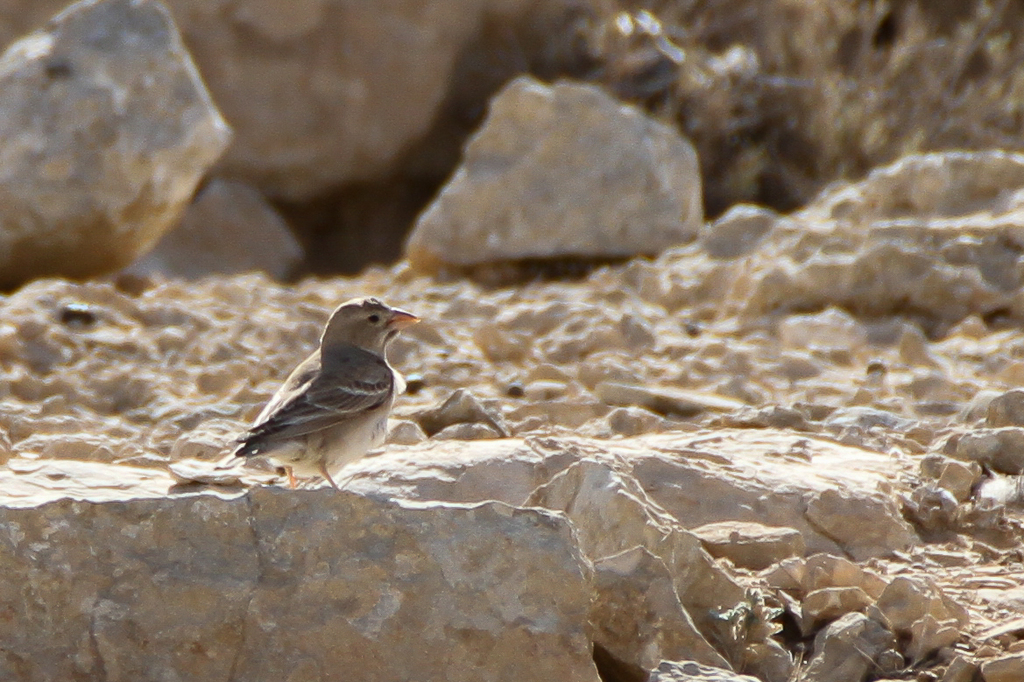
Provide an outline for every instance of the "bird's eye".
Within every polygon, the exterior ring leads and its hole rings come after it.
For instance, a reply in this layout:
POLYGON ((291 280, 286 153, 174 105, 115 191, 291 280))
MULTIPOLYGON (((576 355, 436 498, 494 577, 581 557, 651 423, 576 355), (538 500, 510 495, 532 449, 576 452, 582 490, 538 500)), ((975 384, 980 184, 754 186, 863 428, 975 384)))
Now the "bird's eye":
POLYGON ((381 318, 378 314, 372 314, 368 317, 368 321, 373 324, 375 324, 379 323, 381 318))

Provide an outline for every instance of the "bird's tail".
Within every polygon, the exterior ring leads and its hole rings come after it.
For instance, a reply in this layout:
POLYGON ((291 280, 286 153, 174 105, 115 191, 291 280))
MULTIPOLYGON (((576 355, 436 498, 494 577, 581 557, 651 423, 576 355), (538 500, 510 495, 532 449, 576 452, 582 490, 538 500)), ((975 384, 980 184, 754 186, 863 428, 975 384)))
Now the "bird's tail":
POLYGON ((251 433, 247 431, 231 440, 228 444, 231 448, 229 452, 216 461, 216 468, 221 469, 232 468, 238 464, 238 458, 246 458, 258 454, 260 450, 260 444, 253 438, 251 433))
POLYGON ((254 438, 248 432, 240 437, 234 442, 238 443, 231 453, 235 457, 247 457, 259 454, 262 444, 258 439, 254 438))

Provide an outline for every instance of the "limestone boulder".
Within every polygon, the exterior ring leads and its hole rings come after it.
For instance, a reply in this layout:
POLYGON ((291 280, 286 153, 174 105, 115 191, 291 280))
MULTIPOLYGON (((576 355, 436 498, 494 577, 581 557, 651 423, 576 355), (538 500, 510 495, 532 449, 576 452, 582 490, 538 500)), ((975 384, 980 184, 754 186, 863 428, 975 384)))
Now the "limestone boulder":
MULTIPOLYGON (((726 638, 720 628, 724 614, 733 612, 745 597, 743 589, 710 558, 697 539, 649 500, 637 481, 615 467, 613 456, 592 458, 595 444, 568 443, 561 451, 552 443, 525 443, 507 439, 497 441, 431 441, 429 451, 422 447, 400 448, 366 460, 351 468, 355 475, 350 487, 365 494, 430 504, 436 499, 458 500, 463 503, 500 499, 530 508, 544 508, 565 516, 573 526, 573 537, 581 553, 595 568, 590 620, 593 640, 610 658, 632 670, 652 671, 662 658, 690 659, 729 669, 729 660, 744 660, 746 646, 761 644, 765 635, 745 631, 739 641, 726 638)), ((253 484, 259 474, 230 472, 197 461, 173 463, 171 470, 180 483, 238 485, 240 480, 253 484)))
POLYGON ((743 286, 748 293, 745 313, 759 315, 778 309, 809 310, 836 305, 861 315, 887 315, 909 310, 928 327, 942 330, 970 315, 1000 309, 1017 318, 1024 314, 1017 292, 1020 286, 1020 245, 1024 239, 1024 155, 999 151, 949 152, 909 156, 874 171, 863 181, 827 190, 799 212, 774 224, 771 244, 754 257, 762 265, 743 286))
POLYGON ((981 675, 986 682, 1011 682, 1024 676, 1024 654, 1017 653, 1012 655, 1003 656, 990 660, 984 662, 981 666, 981 675))
POLYGON ((150 248, 177 220, 205 172, 221 156, 232 134, 210 97, 168 11, 161 2, 103 1, 77 3, 55 17, 45 28, 12 44, 0 59, 0 158, 0 287, 12 287, 30 279, 50 275, 84 277, 119 269, 150 248))
POLYGON ((895 672, 895 668, 886 671, 880 660, 886 652, 890 652, 895 645, 895 636, 880 624, 859 613, 851 613, 841 618, 819 633, 814 642, 814 655, 799 677, 800 682, 849 682, 866 680, 869 673, 880 672, 895 672))
POLYGON ((595 86, 564 81, 547 86, 529 77, 516 78, 492 99, 488 118, 466 146, 461 166, 433 203, 420 215, 406 245, 412 267, 429 272, 445 266, 463 267, 506 261, 559 258, 607 259, 657 253, 668 247, 693 240, 702 226, 701 182, 696 152, 675 130, 616 100, 595 86))
POLYGON ((762 524, 747 522, 726 521, 693 528, 692 532, 700 539, 703 545, 712 556, 729 559, 737 566, 757 570, 766 568, 784 559, 795 556, 803 556, 805 550, 804 539, 800 532, 791 528, 770 527, 762 524))
POLYGON ((662 560, 643 547, 635 548, 595 562, 595 596, 591 621, 595 627, 594 640, 612 659, 641 670, 654 670, 662 659, 691 659, 723 668, 730 668, 729 664, 696 629, 689 614, 683 607, 673 585, 672 575, 662 560))
MULTIPOLYGON (((577 477, 563 488, 567 496, 591 485, 581 471, 566 471, 582 459, 618 471, 618 463, 627 462, 626 479, 681 528, 696 528, 713 523, 734 521, 764 524, 799 531, 807 554, 826 552, 862 559, 884 555, 919 544, 921 540, 903 517, 893 493, 893 481, 898 479, 901 465, 886 454, 780 430, 719 429, 655 434, 609 441, 571 436, 512 438, 489 441, 428 441, 412 446, 395 446, 382 455, 351 465, 355 490, 381 489, 405 497, 465 502, 495 499, 520 505, 533 491, 563 475, 577 477)), ((630 547, 619 543, 624 532, 607 533, 597 524, 593 536, 611 544, 590 557, 608 556, 630 547)), ((562 501, 551 508, 567 509, 562 501)), ((701 541, 689 536, 698 548, 701 541)), ((789 535, 789 547, 797 540, 789 535)))
POLYGON ((14 617, 0 635, 6 655, 0 665, 4 679, 36 680, 104 677, 111 680, 218 679, 275 680, 315 677, 343 669, 351 677, 369 680, 406 679, 493 680, 558 679, 598 682, 587 633, 592 569, 577 549, 569 523, 561 515, 491 503, 478 505, 410 504, 321 490, 300 493, 260 487, 244 495, 186 495, 138 500, 122 493, 88 501, 62 500, 26 509, 1 508, 0 564, 7 578, 0 590, 0 604, 14 617))
POLYGON ((599 577, 594 622, 596 627, 595 642, 623 662, 648 671, 657 665, 658 657, 686 658, 728 668, 725 658, 708 643, 713 640, 728 655, 741 661, 743 648, 718 638, 720 619, 745 598, 742 590, 706 553, 695 536, 682 529, 677 522, 654 505, 634 478, 617 470, 611 460, 601 462, 586 457, 573 464, 532 493, 526 504, 564 512, 573 522, 582 551, 595 562, 599 577), (647 583, 652 592, 640 600, 637 584, 647 583), (647 551, 637 553, 637 546, 647 551))
POLYGON ((899 547, 907 548, 921 541, 903 517, 891 493, 891 481, 898 476, 897 463, 882 453, 771 429, 755 431, 723 429, 685 437, 652 434, 637 445, 647 453, 634 461, 633 473, 651 498, 689 529, 721 521, 745 521, 800 530, 807 552, 847 553, 858 559, 887 554, 899 547))
POLYGON ((256 188, 241 182, 216 178, 207 183, 185 211, 180 222, 161 239, 151 251, 131 266, 129 272, 141 275, 158 274, 162 276, 194 278, 216 274, 228 274, 261 271, 278 280, 284 280, 294 273, 304 255, 304 250, 284 220, 256 188))

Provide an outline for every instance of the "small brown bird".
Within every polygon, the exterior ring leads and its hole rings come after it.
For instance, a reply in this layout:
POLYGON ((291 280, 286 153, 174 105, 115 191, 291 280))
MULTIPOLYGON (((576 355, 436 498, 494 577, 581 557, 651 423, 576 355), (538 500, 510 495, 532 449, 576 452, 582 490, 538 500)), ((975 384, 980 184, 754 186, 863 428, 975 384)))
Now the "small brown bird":
POLYGON ((381 444, 385 438, 388 418, 396 395, 404 391, 404 380, 387 362, 385 354, 388 343, 402 330, 418 322, 419 318, 407 312, 390 307, 374 298, 357 298, 341 304, 331 315, 321 336, 319 348, 297 366, 271 399, 250 428, 238 438, 237 457, 266 456, 286 470, 291 487, 295 488, 295 472, 304 475, 320 475, 338 489, 331 472, 363 457, 368 450, 381 444))

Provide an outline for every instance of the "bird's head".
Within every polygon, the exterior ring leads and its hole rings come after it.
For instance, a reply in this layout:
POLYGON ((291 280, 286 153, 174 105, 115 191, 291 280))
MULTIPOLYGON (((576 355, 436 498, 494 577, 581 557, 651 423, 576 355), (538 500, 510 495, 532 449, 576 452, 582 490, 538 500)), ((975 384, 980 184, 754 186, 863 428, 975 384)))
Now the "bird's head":
POLYGON ((374 298, 356 298, 341 304, 330 316, 321 338, 321 347, 344 343, 351 344, 363 349, 382 354, 388 342, 402 330, 418 322, 420 318, 405 311, 391 307, 374 298))

